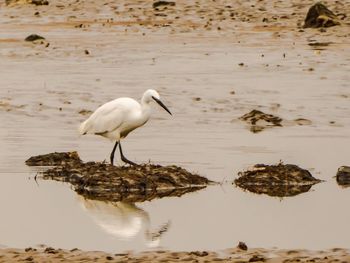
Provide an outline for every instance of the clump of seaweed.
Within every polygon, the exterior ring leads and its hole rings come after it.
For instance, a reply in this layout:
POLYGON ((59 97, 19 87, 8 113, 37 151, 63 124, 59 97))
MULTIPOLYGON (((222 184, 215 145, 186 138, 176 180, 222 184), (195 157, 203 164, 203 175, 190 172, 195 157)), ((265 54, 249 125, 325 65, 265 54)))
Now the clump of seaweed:
POLYGON ((252 169, 239 173, 239 177, 234 182, 237 186, 254 193, 280 197, 293 196, 309 191, 314 184, 321 182, 321 180, 314 178, 309 171, 301 168, 296 165, 279 163, 280 164, 274 165, 256 164, 252 169))
POLYGON ((269 127, 277 127, 275 126, 281 127, 282 118, 269 114, 267 114, 261 111, 255 109, 244 115, 239 118, 239 119, 246 122, 250 125, 250 131, 254 133, 257 133, 269 127))
POLYGON ((193 174, 180 167, 174 165, 168 166, 163 166, 151 164, 146 164, 134 166, 115 166, 102 162, 82 162, 76 152, 70 152, 66 153, 54 153, 32 157, 25 162, 29 165, 49 165, 54 167, 43 171, 41 175, 43 179, 50 179, 58 181, 67 182, 73 185, 76 192, 90 199, 118 202, 116 201, 139 202, 169 196, 180 196, 186 193, 198 190, 207 186, 211 181, 196 174, 193 174))

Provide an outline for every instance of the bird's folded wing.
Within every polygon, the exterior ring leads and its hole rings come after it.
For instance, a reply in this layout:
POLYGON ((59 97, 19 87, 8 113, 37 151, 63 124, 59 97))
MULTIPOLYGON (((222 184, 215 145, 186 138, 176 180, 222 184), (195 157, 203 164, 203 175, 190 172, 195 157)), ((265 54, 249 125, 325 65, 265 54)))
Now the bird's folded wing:
POLYGON ((85 127, 82 127, 83 133, 97 134, 101 134, 112 131, 118 128, 122 124, 125 117, 125 113, 122 107, 118 107, 118 105, 112 107, 112 105, 105 104, 99 108, 82 124, 85 127))

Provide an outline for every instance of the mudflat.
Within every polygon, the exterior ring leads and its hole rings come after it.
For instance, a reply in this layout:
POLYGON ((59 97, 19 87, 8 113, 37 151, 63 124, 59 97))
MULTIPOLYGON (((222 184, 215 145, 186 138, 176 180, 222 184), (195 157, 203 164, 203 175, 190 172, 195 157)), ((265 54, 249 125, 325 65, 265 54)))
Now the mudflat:
MULTIPOLYGON (((314 1, 234 1, 160 1, 156 4, 150 1, 92 1, 49 0, 48 5, 33 4, 28 1, 7 1, 0 4, 0 54, 4 69, 1 83, 0 111, 4 119, 15 118, 23 122, 34 119, 49 120, 47 126, 58 125, 53 119, 60 120, 59 125, 73 130, 75 124, 82 120, 110 96, 98 89, 106 85, 125 85, 128 89, 120 91, 121 95, 140 94, 133 86, 156 86, 173 98, 171 106, 176 104, 178 117, 165 131, 181 130, 183 120, 194 119, 188 126, 195 131, 197 127, 211 127, 210 133, 218 132, 218 125, 223 125, 222 137, 231 132, 231 125, 244 125, 238 118, 256 108, 288 120, 268 130, 284 130, 296 126, 305 126, 309 128, 301 139, 301 145, 318 131, 326 139, 332 140, 334 128, 338 137, 346 136, 344 131, 348 126, 346 119, 350 95, 348 91, 350 5, 345 1, 330 1, 325 5, 337 15, 340 24, 331 27, 303 28, 306 15, 314 1), (171 65, 154 54, 154 50, 174 54, 176 60, 171 65), (32 77, 37 72, 46 77, 60 89, 47 88, 45 83, 32 77), (74 74, 62 84, 58 81, 61 76, 54 74, 55 69, 68 75, 74 69, 74 74), (262 76, 280 74, 277 81, 263 80, 262 76), (167 74, 161 74, 152 68, 159 62, 167 74), (250 90, 246 91, 246 80, 255 81, 254 77, 258 80, 250 90), (214 78, 215 82, 201 77, 202 69, 214 78), (305 78, 304 86, 293 85, 301 78, 305 78), (187 77, 178 80, 174 70, 187 77), (130 69, 136 70, 139 74, 131 74, 130 69), (150 67, 137 67, 143 63, 150 67), (39 90, 45 90, 47 98, 39 90), (183 102, 184 94, 188 100, 183 102), (115 77, 116 68, 119 75, 115 77)), ((329 247, 329 250, 315 251, 299 249, 291 250, 248 248, 247 252, 235 248, 222 251, 204 251, 180 252, 163 250, 137 253, 114 254, 101 252, 40 247, 23 249, 15 248, 4 248, 0 250, 0 262, 81 262, 85 261, 108 262, 208 262, 212 261, 239 262, 350 262, 349 250, 329 247)), ((193 132, 186 143, 190 143, 198 136, 193 132)), ((252 147, 239 149, 242 153, 256 149, 252 147)), ((157 128, 151 128, 149 134, 156 134, 157 128)), ((215 143, 204 138, 203 143, 215 143)), ((192 160, 193 156, 186 155, 186 160, 192 160)), ((173 151, 181 149, 173 145, 173 151)), ((25 132, 39 132, 33 129, 25 132)), ((158 116, 159 123, 164 119, 158 116)), ((259 135, 269 131, 262 130, 259 135)), ((199 169, 208 169, 205 165, 199 169)))

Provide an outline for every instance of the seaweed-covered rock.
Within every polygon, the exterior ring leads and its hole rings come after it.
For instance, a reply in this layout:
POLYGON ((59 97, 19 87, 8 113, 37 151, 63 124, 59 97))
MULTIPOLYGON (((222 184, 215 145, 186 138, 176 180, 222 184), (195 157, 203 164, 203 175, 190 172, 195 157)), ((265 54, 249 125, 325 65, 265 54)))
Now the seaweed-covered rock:
POLYGON ((295 165, 278 163, 280 164, 274 165, 256 164, 252 169, 239 173, 239 178, 235 179, 234 183, 238 186, 253 193, 262 194, 266 194, 270 196, 284 197, 289 196, 294 196, 309 191, 314 184, 321 182, 322 181, 313 177, 310 172, 295 165))
POLYGON ((196 174, 190 173, 184 169, 176 166, 163 166, 150 164, 146 164, 134 166, 113 166, 107 163, 89 162, 83 163, 76 152, 68 153, 54 153, 32 157, 25 162, 29 165, 57 165, 57 166, 42 172, 42 178, 65 182, 68 182, 73 185, 76 192, 90 199, 118 202, 116 201, 139 202, 169 196, 180 196, 188 192, 196 191, 205 187, 211 182, 207 179, 196 174))
POLYGON ((339 20, 335 14, 324 5, 322 3, 318 2, 311 7, 308 12, 304 22, 304 28, 311 28, 328 27, 335 26, 340 24, 339 20))
POLYGON ((342 186, 346 186, 346 187, 350 186, 350 167, 348 166, 341 166, 338 170, 336 176, 337 183, 342 186))
POLYGON ((281 126, 282 119, 279 117, 269 114, 267 114, 261 111, 255 109, 250 112, 240 117, 239 119, 246 122, 250 125, 250 130, 254 133, 260 132, 261 131, 268 127, 281 126))
POLYGON ((29 166, 61 166, 65 165, 69 163, 75 164, 75 163, 79 164, 82 162, 77 152, 73 151, 74 152, 56 152, 48 154, 41 155, 30 157, 25 163, 29 166))

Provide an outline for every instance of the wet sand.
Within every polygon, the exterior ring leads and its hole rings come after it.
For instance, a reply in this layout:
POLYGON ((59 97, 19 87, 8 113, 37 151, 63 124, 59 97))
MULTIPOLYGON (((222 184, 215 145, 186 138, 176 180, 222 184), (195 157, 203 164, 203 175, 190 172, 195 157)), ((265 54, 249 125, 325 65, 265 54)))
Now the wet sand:
POLYGON ((11 249, 0 249, 0 262, 39 262, 37 263, 49 262, 130 262, 134 263, 139 262, 227 262, 269 262, 273 263, 302 262, 320 262, 324 263, 337 262, 350 262, 350 251, 346 249, 335 248, 331 250, 323 251, 289 250, 267 249, 249 249, 246 251, 236 248, 217 252, 203 251, 180 252, 160 251, 137 253, 128 252, 124 253, 114 254, 96 251, 82 251, 78 249, 66 250, 56 249, 49 247, 41 248, 11 249))
MULTIPOLYGON (((156 113, 156 125, 145 127, 145 134, 129 140, 130 150, 138 160, 147 161, 145 155, 165 164, 179 163, 190 170, 197 169, 215 181, 233 179, 236 172, 257 161, 272 162, 284 158, 317 171, 322 179, 330 180, 339 166, 348 163, 349 97, 349 16, 342 20, 342 25, 325 29, 302 29, 303 20, 313 1, 241 1, 233 6, 232 1, 177 1, 176 6, 153 8, 150 1, 125 1, 111 2, 52 0, 49 6, 18 5, 8 6, 1 4, 0 53, 3 70, 1 74, 0 107, 1 117, 9 132, 3 132, 7 153, 1 152, 1 159, 7 160, 0 168, 7 173, 14 173, 13 168, 30 156, 58 150, 73 150, 78 144, 74 135, 77 124, 100 104, 117 96, 139 97, 146 87, 156 87, 164 96, 177 117, 171 124, 161 113, 156 113), (299 118, 307 120, 303 129, 294 123, 262 132, 261 137, 254 137, 237 118, 255 108, 292 120, 299 118), (47 40, 37 43, 24 42, 25 37, 33 33, 41 35, 47 40), (14 143, 27 135, 32 136, 24 146, 14 143), (37 138, 44 128, 48 133, 47 137, 37 138), (164 143, 156 150, 151 149, 160 142, 164 143), (26 131, 18 131, 21 126, 27 127, 26 131), (173 135, 172 142, 167 140, 169 134, 173 135)), ((268 258, 267 262, 326 262, 349 262, 349 250, 339 249, 318 251, 265 249, 250 249, 246 252, 210 252, 205 256, 182 252, 147 252, 139 254, 116 255, 99 252, 56 250, 42 248, 37 251, 18 249, 1 249, 1 262, 13 262, 23 260, 39 262, 49 261, 85 261, 89 260, 142 262, 187 261, 249 261, 257 254, 268 258)), ((95 139, 86 139, 80 147, 85 159, 100 160, 108 156, 109 144, 95 139)), ((330 249, 348 223, 348 213, 338 219, 336 211, 329 212, 331 220, 322 221, 325 213, 320 210, 315 219, 321 221, 320 229, 336 221, 329 231, 338 227, 330 249)), ((331 1, 326 5, 336 13, 350 13, 350 6, 345 3, 331 1)), ((322 230, 317 230, 316 242, 322 237, 322 230)), ((330 203, 329 207, 336 208, 339 203, 330 203)), ((307 217, 301 217, 298 229, 307 217)), ((346 200, 344 192, 338 199, 346 200)), ((348 237, 342 237, 343 245, 348 237)), ((20 172, 28 171, 18 167, 20 172)), ((248 212, 247 218, 253 218, 248 212)))

